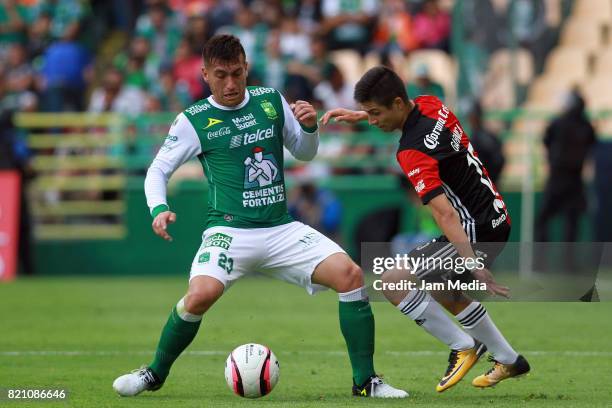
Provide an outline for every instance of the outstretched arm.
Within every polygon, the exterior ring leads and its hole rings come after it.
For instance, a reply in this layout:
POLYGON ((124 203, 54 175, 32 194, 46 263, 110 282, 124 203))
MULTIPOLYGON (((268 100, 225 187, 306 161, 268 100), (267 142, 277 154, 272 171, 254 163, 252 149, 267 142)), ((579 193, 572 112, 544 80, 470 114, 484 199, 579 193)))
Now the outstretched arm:
POLYGON ((324 125, 327 125, 332 118, 336 122, 344 122, 352 124, 356 123, 363 120, 368 120, 368 114, 364 111, 355 111, 343 108, 336 108, 326 112, 319 121, 324 125))

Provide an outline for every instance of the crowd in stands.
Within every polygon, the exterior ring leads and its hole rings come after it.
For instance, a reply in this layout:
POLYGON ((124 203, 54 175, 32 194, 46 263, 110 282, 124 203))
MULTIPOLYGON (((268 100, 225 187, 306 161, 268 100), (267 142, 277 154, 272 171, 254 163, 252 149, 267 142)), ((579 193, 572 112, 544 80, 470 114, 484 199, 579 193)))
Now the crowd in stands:
POLYGON ((210 94, 201 77, 201 49, 208 38, 217 33, 230 33, 239 37, 244 45, 250 66, 250 84, 277 87, 290 99, 320 100, 319 108, 352 104, 352 86, 330 57, 330 50, 353 49, 362 54, 375 53, 384 57, 392 53, 407 53, 424 48, 435 48, 448 51, 451 20, 447 6, 453 2, 432 0, 190 0, 133 0, 129 1, 43 0, 5 0, 0 3, 0 103, 3 109, 47 112, 76 111, 138 113, 182 110, 189 104, 210 94))

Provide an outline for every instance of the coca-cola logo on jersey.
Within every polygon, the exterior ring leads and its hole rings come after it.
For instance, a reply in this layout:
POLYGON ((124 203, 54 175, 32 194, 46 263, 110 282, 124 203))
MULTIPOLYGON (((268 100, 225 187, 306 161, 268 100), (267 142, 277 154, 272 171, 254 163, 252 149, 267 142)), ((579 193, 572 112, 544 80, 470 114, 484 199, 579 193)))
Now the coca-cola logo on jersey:
POLYGON ((441 133, 448 118, 449 114, 449 109, 443 104, 442 107, 438 112, 438 118, 435 124, 434 128, 431 133, 425 135, 424 140, 424 145, 431 150, 437 147, 439 143, 439 138, 441 133))
POLYGON ((207 135, 207 139, 209 140, 230 134, 231 132, 229 127, 223 127, 215 131, 208 132, 207 135))

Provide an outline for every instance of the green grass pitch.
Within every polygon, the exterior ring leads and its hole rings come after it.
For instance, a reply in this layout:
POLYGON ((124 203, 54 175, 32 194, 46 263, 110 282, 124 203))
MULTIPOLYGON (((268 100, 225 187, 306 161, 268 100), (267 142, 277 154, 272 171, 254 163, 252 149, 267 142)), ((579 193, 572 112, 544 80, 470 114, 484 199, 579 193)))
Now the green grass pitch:
POLYGON ((64 402, 20 402, 0 400, 0 407, 200 407, 218 406, 289 407, 405 406, 492 407, 577 407, 611 406, 609 381, 612 377, 612 303, 487 303, 490 313, 513 345, 529 359, 533 372, 526 378, 504 382, 493 389, 481 390, 472 387, 468 381, 491 366, 483 359, 460 384, 443 394, 436 394, 434 387, 447 365, 447 349, 386 303, 373 303, 376 322, 376 369, 393 385, 407 389, 411 394, 409 400, 368 400, 350 397, 351 378, 349 365, 337 320, 337 296, 330 291, 311 298, 300 288, 268 279, 251 279, 238 282, 205 317, 197 338, 175 365, 165 386, 159 391, 128 399, 117 396, 110 387, 115 377, 150 361, 161 329, 173 304, 181 297, 186 287, 186 278, 44 278, 24 279, 0 286, 0 388, 66 388, 70 398, 64 402), (280 382, 268 397, 257 400, 245 400, 233 395, 227 387, 223 375, 225 357, 234 347, 247 342, 260 342, 271 347, 281 363, 280 382))

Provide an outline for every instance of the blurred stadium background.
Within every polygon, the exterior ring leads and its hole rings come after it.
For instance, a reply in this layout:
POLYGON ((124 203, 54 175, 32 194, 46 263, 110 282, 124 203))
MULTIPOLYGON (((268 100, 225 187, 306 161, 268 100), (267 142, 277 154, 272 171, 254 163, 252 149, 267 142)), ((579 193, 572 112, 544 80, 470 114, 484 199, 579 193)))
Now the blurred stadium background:
MULTIPOLYGON (((23 274, 183 274, 197 245, 204 221, 207 189, 199 163, 187 163, 171 180, 170 200, 180 217, 174 233, 185 240, 170 251, 150 232, 142 178, 176 113, 210 93, 200 77, 200 49, 209 36, 226 31, 242 38, 251 66, 250 83, 281 89, 289 100, 312 99, 320 110, 338 106, 353 107, 352 86, 366 69, 380 63, 394 67, 405 79, 411 97, 424 93, 439 95, 460 117, 469 134, 482 132, 495 135, 502 144, 489 160, 506 160, 497 181, 513 216, 512 241, 533 241, 535 218, 548 170, 542 138, 549 120, 563 110, 571 90, 582 93, 599 140, 584 171, 588 186, 589 208, 581 218, 579 241, 611 241, 612 217, 606 209, 611 205, 612 127, 612 0, 352 0, 200 0, 81 1, 77 0, 8 0, 0 2, 0 106, 2 113, 2 169, 19 175, 22 194, 17 193, 9 176, 2 176, 2 273, 6 278, 15 268, 14 254, 18 246, 23 274), (20 221, 7 202, 21 195, 20 221), (472 120, 470 115, 482 111, 483 126, 472 120)), ((400 234, 436 233, 402 187, 394 155, 397 138, 364 126, 352 128, 332 125, 322 130, 320 155, 310 165, 287 159, 293 213, 336 238, 355 256, 361 241, 387 241, 400 234)), ((564 240, 563 225, 554 225, 552 240, 564 240)), ((486 139, 475 150, 486 150, 486 139)))

